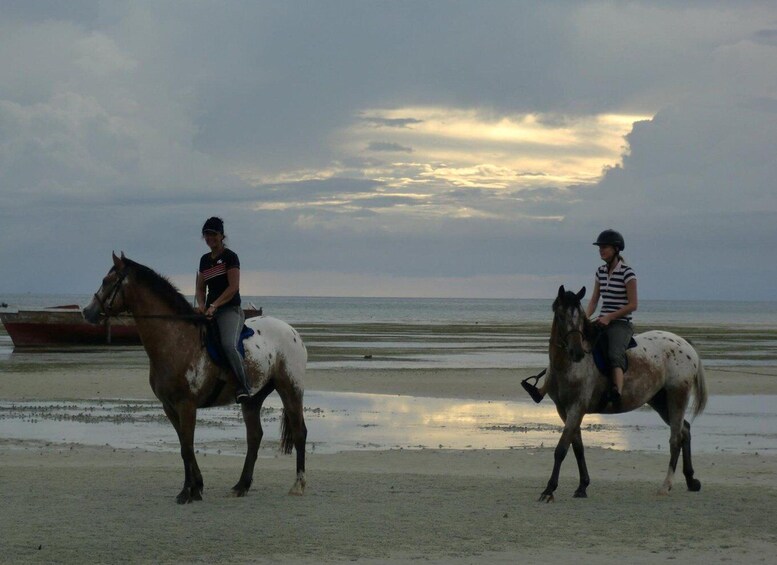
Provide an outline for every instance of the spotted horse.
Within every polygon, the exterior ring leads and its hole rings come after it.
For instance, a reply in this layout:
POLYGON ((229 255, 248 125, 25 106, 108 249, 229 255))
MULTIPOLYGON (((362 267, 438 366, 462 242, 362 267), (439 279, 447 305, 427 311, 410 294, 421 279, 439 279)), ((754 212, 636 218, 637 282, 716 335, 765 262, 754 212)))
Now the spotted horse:
MULTIPOLYGON (((234 382, 225 369, 216 365, 210 358, 204 346, 205 317, 195 312, 189 303, 168 280, 151 269, 127 258, 122 253, 120 258, 113 254, 113 264, 92 300, 82 313, 89 322, 96 323, 106 316, 115 316, 122 312, 131 312, 150 362, 150 385, 178 435, 184 467, 184 485, 177 497, 178 504, 201 500, 204 482, 193 450, 197 409, 234 403, 234 382)), ((237 496, 245 496, 251 485, 259 447, 263 434, 260 418, 261 405, 270 393, 277 390, 283 405, 281 424, 281 448, 286 454, 296 449, 296 478, 289 494, 302 495, 305 488, 305 450, 307 431, 303 415, 304 376, 308 354, 300 336, 289 324, 271 317, 262 316, 246 319, 246 324, 255 333, 244 341, 246 373, 251 387, 251 400, 241 404, 247 439, 247 450, 242 473, 231 491, 237 496)))
POLYGON ((585 459, 581 428, 584 415, 592 413, 626 413, 648 403, 670 427, 670 459, 667 473, 658 493, 666 496, 671 489, 680 452, 683 457, 683 472, 688 490, 699 491, 702 483, 695 478, 691 458, 691 426, 684 414, 693 399, 692 416, 696 417, 703 412, 708 399, 702 362, 694 347, 684 339, 668 331, 649 331, 634 336, 637 346, 627 351, 629 366, 620 401, 614 405, 600 402, 610 382, 600 375, 590 350, 597 330, 585 314, 581 302, 585 294, 585 286, 577 293, 566 291, 562 285, 553 304, 553 317, 549 348, 549 365, 546 377, 546 391, 553 401, 564 424, 562 433, 554 452, 554 464, 551 476, 539 500, 551 503, 558 485, 560 468, 571 444, 578 464, 579 484, 574 494, 578 498, 586 497, 590 479, 585 459))

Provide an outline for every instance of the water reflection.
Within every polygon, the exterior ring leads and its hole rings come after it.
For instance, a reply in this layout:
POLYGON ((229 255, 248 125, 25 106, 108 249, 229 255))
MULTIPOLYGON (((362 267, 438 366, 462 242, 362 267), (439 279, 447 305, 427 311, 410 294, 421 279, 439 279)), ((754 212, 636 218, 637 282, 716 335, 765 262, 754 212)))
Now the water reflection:
MULTIPOLYGON (((556 445, 561 428, 560 420, 551 402, 538 406, 524 402, 497 402, 364 394, 307 392, 306 397, 306 414, 310 450, 329 453, 348 450, 413 448, 488 449, 530 448, 556 445)), ((178 452, 177 437, 156 401, 94 401, 72 403, 50 402, 0 402, 0 438, 7 440, 34 440, 56 444, 75 443, 178 452)), ((693 424, 694 452, 777 453, 777 397, 726 396, 711 398, 706 412, 693 424)), ((584 441, 586 445, 623 450, 668 451, 669 429, 652 410, 642 409, 625 415, 611 416, 588 415, 584 422, 584 441)), ((230 406, 199 411, 195 443, 200 451, 242 454, 244 449, 244 430, 238 406, 230 406)), ((270 397, 262 416, 266 447, 277 448, 281 404, 277 397, 270 397)))

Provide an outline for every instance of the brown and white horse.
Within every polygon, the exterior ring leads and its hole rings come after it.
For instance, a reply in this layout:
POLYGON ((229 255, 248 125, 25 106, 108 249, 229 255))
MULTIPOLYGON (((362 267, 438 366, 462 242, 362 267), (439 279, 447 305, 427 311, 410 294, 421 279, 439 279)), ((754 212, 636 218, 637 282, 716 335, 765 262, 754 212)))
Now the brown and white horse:
MULTIPOLYGON (((144 347, 150 360, 150 386, 178 434, 185 473, 184 487, 176 498, 180 504, 202 499, 203 479, 195 457, 194 437, 197 409, 233 403, 235 396, 234 380, 226 371, 212 362, 203 344, 204 317, 196 313, 188 302, 167 279, 147 267, 130 260, 122 254, 121 259, 113 255, 113 265, 90 303, 84 310, 84 316, 89 322, 97 323, 102 315, 111 316, 127 310, 133 315, 144 347)), ((246 371, 253 395, 249 402, 242 404, 242 411, 247 433, 247 452, 241 476, 232 490, 236 496, 244 496, 251 486, 259 446, 263 435, 260 419, 261 404, 273 390, 277 391, 283 403, 283 416, 281 420, 281 447, 285 454, 296 448, 297 476, 289 494, 303 495, 305 484, 305 447, 307 433, 303 415, 303 381, 307 358, 307 352, 298 333, 286 323, 270 317, 248 318, 245 324, 255 330, 255 334, 244 341, 246 371)))
POLYGON ((705 409, 707 394, 702 363, 696 350, 683 338, 665 331, 651 331, 633 336, 638 346, 627 351, 628 365, 621 401, 615 406, 608 404, 602 407, 602 398, 610 386, 609 381, 601 375, 594 362, 591 350, 595 328, 586 316, 581 303, 586 288, 576 294, 561 287, 553 304, 554 316, 551 331, 549 350, 550 363, 546 378, 546 392, 553 400, 564 423, 564 427, 554 454, 554 465, 551 477, 539 500, 551 502, 558 484, 560 467, 571 444, 578 463, 580 482, 574 497, 585 497, 590 480, 587 469, 580 426, 586 413, 621 413, 631 411, 646 404, 650 405, 670 427, 670 459, 668 472, 658 494, 666 494, 670 491, 680 451, 683 455, 683 472, 689 491, 700 491, 701 483, 695 478, 691 460, 691 443, 690 424, 684 417, 693 393, 693 416, 697 416, 705 409))

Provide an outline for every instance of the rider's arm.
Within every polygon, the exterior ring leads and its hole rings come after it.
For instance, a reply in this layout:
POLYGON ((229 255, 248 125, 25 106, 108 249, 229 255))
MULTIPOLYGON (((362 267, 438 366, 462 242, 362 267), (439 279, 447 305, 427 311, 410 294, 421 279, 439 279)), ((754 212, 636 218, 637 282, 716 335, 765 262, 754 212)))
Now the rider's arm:
POLYGON ((240 269, 236 267, 227 270, 228 286, 224 291, 217 299, 213 301, 212 306, 217 308, 229 302, 239 290, 240 273, 240 269))
POLYGON ((202 275, 198 271, 196 278, 196 295, 195 293, 197 307, 202 310, 206 309, 205 308, 206 296, 206 287, 202 275))
POLYGON ((600 287, 598 279, 595 280, 594 288, 589 301, 588 305, 586 309, 586 314, 588 318, 592 318, 591 317, 595 311, 599 301, 600 295, 600 287))

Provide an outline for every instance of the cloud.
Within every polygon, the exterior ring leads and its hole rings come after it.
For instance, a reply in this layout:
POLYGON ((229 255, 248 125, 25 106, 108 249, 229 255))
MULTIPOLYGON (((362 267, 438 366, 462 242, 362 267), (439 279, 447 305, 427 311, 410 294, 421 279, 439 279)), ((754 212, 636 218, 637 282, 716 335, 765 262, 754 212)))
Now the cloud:
POLYGON ((777 11, 768 3, 635 2, 477 3, 383 5, 371 3, 234 2, 229 5, 138 2, 123 4, 104 2, 53 3, 4 2, 0 10, 0 94, 0 261, 18 266, 0 275, 0 289, 93 289, 91 271, 104 272, 111 249, 122 249, 163 271, 188 273, 202 246, 198 233, 203 219, 215 213, 226 217, 231 241, 247 265, 315 280, 319 273, 350 273, 369 290, 378 278, 442 290, 445 278, 471 282, 536 276, 549 281, 592 271, 591 237, 607 225, 622 227, 646 297, 771 297, 768 281, 774 280, 774 158, 777 94, 777 54, 773 29, 777 11), (78 254, 79 269, 67 259, 78 254))
POLYGON ((414 125, 422 124, 423 120, 412 118, 390 118, 369 116, 367 117, 362 117, 361 121, 373 127, 404 128, 414 125))
POLYGON ((413 149, 409 147, 396 143, 388 142, 369 142, 367 149, 368 151, 381 152, 393 152, 412 153, 413 149))

